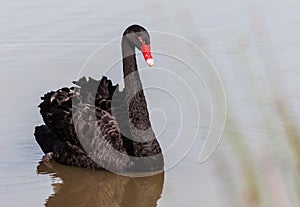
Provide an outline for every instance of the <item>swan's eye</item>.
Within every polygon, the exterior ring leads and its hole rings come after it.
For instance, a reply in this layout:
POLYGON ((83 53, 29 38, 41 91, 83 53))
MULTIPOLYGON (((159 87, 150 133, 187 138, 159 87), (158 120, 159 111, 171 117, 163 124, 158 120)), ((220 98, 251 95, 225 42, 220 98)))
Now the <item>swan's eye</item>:
POLYGON ((139 36, 138 39, 141 43, 144 43, 143 39, 141 39, 143 38, 139 36))

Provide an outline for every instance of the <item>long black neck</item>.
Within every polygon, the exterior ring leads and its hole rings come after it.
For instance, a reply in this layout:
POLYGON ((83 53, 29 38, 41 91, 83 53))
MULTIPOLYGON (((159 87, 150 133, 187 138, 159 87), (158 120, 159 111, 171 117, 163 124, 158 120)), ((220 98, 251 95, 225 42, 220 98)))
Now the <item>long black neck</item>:
MULTIPOLYGON (((158 142, 152 129, 147 108, 146 100, 144 94, 142 85, 138 71, 135 52, 134 39, 130 42, 129 38, 126 37, 126 33, 130 31, 129 27, 124 33, 122 40, 123 74, 124 72, 125 98, 126 105, 127 110, 125 111, 126 115, 128 111, 128 119, 125 121, 128 122, 127 128, 130 134, 130 140, 124 138, 126 146, 131 145, 133 150, 133 154, 137 159, 132 158, 135 164, 135 170, 142 171, 159 171, 163 170, 164 162, 163 157, 160 146, 158 142), (147 159, 138 159, 141 157, 147 157, 147 159)), ((134 26, 130 28, 139 27, 140 30, 142 28, 138 26, 134 26)))
POLYGON ((127 103, 129 116, 129 129, 133 140, 141 142, 146 142, 155 139, 155 136, 151 127, 148 110, 147 109, 147 105, 143 90, 142 84, 140 78, 137 67, 136 57, 135 52, 135 48, 128 40, 128 39, 123 37, 122 42, 123 69, 124 76, 125 90, 126 96, 125 98, 127 103))
MULTIPOLYGON (((135 48, 129 41, 129 40, 124 37, 122 39, 122 49, 123 67, 123 71, 124 79, 133 72, 137 72, 137 64, 136 59, 135 48)), ((141 82, 140 80, 139 78, 139 82, 141 82)))

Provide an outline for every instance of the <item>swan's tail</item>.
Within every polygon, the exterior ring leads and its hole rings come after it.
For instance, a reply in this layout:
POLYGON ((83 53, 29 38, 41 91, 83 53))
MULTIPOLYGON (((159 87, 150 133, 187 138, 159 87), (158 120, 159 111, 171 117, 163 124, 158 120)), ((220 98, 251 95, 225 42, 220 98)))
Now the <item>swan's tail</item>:
MULTIPOLYGON (((118 84, 114 85, 113 85, 112 81, 107 78, 107 77, 103 76, 100 80, 96 80, 90 77, 88 79, 85 77, 80 78, 78 81, 73 81, 73 83, 79 87, 78 89, 80 90, 80 94, 79 98, 81 102, 90 104, 100 108, 101 109, 110 113, 111 113, 111 101, 113 97, 115 91, 118 91, 118 84)), ((75 99, 73 103, 77 103, 75 99)))
POLYGON ((110 98, 112 97, 114 92, 118 86, 118 84, 114 85, 113 85, 111 80, 110 80, 105 76, 104 76, 100 79, 102 80, 96 80, 90 77, 88 79, 85 77, 80 78, 78 81, 73 81, 73 83, 81 88, 81 90, 88 92, 93 91, 96 89, 97 89, 97 95, 101 96, 103 98, 110 98))
POLYGON ((52 152, 53 152, 55 144, 57 143, 57 139, 54 136, 45 125, 40 125, 42 126, 36 126, 35 129, 34 135, 37 142, 41 148, 44 153, 46 154, 52 152))

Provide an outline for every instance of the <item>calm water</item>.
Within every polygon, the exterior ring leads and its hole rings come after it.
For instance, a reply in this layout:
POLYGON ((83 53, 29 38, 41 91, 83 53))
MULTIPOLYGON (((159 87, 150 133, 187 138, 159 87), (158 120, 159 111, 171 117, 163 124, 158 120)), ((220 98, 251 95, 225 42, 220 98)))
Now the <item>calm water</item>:
MULTIPOLYGON (((295 0, 286 3, 279 1, 217 1, 180 1, 176 3, 172 1, 136 1, 128 4, 124 1, 100 3, 96 0, 64 2, 56 0, 45 2, 15 0, 1 3, 0 16, 0 78, 1 105, 0 132, 0 194, 1 206, 165 206, 240 206, 247 201, 245 177, 232 151, 232 145, 240 146, 241 141, 236 134, 242 133, 256 167, 257 174, 265 173, 264 166, 268 150, 276 154, 271 159, 276 173, 281 175, 279 183, 288 188, 293 179, 285 176, 295 174, 291 166, 291 156, 288 140, 284 139, 284 123, 280 120, 276 110, 276 101, 282 101, 292 114, 293 124, 297 127, 300 123, 299 97, 295 96, 300 90, 299 54, 300 18, 299 10, 300 3, 295 0), (133 23, 138 23, 145 26, 151 31, 160 31, 174 33, 192 41, 202 48, 215 64, 223 81, 228 104, 227 124, 217 151, 205 163, 199 163, 198 158, 208 132, 210 119, 208 96, 203 83, 195 81, 193 73, 182 70, 184 66, 163 55, 157 55, 157 67, 171 69, 188 83, 192 90, 197 91, 195 99, 199 106, 201 122, 196 122, 197 118, 187 89, 180 87, 175 79, 158 75, 153 70, 142 75, 145 84, 151 79, 175 90, 177 97, 173 97, 161 91, 152 90, 146 91, 153 125, 163 147, 168 168, 164 174, 142 178, 129 178, 105 172, 97 172, 63 166, 53 162, 46 165, 39 162, 43 154, 34 140, 33 134, 34 126, 42 123, 37 107, 41 95, 50 90, 69 85, 80 75, 95 75, 87 70, 79 71, 86 60, 96 49, 114 38, 119 37, 125 27, 133 23), (180 117, 176 99, 184 98, 183 105, 185 118, 180 117), (195 136, 194 129, 199 129, 195 136)), ((174 41, 173 50, 177 50, 190 57, 189 63, 202 59, 189 53, 189 49, 179 46, 174 41)), ((109 73, 116 83, 122 75, 117 64, 109 73)), ((295 191, 289 190, 286 203, 291 205, 298 200, 295 191)), ((153 47, 158 52, 163 46, 163 42, 155 41, 154 34, 153 47)), ((211 134, 222 129, 222 121, 215 124, 211 134)), ((195 68, 199 72, 204 70, 205 64, 195 68)), ((217 112, 217 120, 222 120, 222 113, 217 112)), ((267 187, 262 190, 262 195, 268 195, 267 187)), ((209 141, 215 144, 216 137, 209 141)), ((141 67, 145 67, 144 63, 139 63, 141 67)), ((117 50, 116 57, 121 55, 117 50)), ((267 206, 273 203, 264 202, 267 206)), ((97 71, 97 65, 93 69, 97 71)))

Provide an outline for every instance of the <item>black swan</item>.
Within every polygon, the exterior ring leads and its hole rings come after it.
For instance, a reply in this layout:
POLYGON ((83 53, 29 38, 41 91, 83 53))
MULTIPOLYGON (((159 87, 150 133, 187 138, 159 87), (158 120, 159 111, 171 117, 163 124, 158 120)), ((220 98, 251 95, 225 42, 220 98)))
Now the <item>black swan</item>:
POLYGON ((121 44, 122 48, 124 87, 122 91, 105 76, 100 80, 82 78, 73 82, 77 86, 69 88, 65 87, 58 90, 49 92, 44 95, 40 104, 40 112, 44 121, 45 125, 37 126, 34 134, 37 142, 45 154, 44 160, 52 159, 62 164, 92 169, 107 170, 117 172, 147 172, 162 171, 164 163, 160 146, 151 127, 147 105, 138 71, 135 54, 135 48, 139 49, 142 53, 148 65, 152 67, 154 63, 150 49, 150 37, 146 29, 138 25, 132 25, 127 28, 123 34, 121 44))

